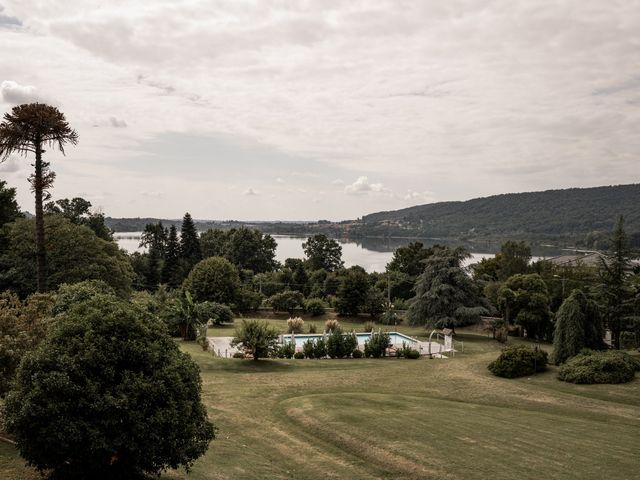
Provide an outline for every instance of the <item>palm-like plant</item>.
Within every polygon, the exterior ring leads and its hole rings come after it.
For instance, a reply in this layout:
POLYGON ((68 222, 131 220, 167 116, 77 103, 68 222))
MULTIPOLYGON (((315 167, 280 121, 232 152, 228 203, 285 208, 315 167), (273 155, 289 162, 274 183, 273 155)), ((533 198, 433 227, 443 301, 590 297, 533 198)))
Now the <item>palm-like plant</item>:
POLYGON ((56 148, 64 154, 64 147, 68 143, 73 145, 77 144, 78 138, 77 132, 71 128, 65 118, 64 114, 55 107, 39 103, 16 105, 10 113, 6 113, 0 127, 0 162, 7 160, 11 154, 18 154, 26 157, 30 153, 35 154, 34 172, 29 178, 35 197, 36 231, 37 283, 38 292, 43 292, 47 291, 47 262, 45 244, 43 197, 49 197, 47 190, 52 186, 56 174, 49 167, 49 162, 44 162, 42 158, 45 146, 56 148))

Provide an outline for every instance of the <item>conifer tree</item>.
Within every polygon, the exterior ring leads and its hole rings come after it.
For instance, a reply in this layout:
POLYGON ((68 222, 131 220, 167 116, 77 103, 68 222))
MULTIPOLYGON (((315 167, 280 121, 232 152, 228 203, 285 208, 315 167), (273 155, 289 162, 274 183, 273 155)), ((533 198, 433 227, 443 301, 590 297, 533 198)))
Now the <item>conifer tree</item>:
POLYGON ((189 270, 202 259, 201 247, 197 231, 194 223, 190 214, 188 212, 184 215, 181 228, 180 249, 180 255, 184 262, 188 270, 189 270))
POLYGON ((162 272, 162 282, 167 284, 172 287, 176 287, 182 280, 180 260, 180 246, 176 228, 173 224, 170 228, 165 250, 165 257, 162 272))

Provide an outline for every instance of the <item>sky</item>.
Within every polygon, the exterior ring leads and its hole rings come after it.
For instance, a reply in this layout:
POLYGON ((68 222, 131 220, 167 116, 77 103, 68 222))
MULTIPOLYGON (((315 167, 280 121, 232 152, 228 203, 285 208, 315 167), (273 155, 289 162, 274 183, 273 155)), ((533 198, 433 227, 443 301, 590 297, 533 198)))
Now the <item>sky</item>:
MULTIPOLYGON (((107 215, 180 218, 186 210, 198 219, 280 220, 353 219, 368 213, 439 201, 461 200, 501 193, 640 182, 640 2, 636 0, 451 0, 443 1, 365 0, 303 0, 113 1, 70 0, 58 1, 0 0, 0 114, 17 104, 37 101, 59 106, 79 135, 79 144, 62 156, 52 151, 45 154, 57 175, 52 194, 54 199, 82 196, 107 215)), ((33 199, 27 181, 33 159, 17 157, 0 164, 0 177, 17 189, 21 208, 33 212, 33 199)))

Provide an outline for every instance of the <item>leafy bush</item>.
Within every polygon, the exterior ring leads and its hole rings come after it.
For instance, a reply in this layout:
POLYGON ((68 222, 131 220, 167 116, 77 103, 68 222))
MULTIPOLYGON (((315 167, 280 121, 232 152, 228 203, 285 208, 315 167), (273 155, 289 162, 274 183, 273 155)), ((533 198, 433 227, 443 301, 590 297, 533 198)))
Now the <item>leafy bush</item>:
POLYGON ((288 333, 294 333, 298 334, 303 332, 304 326, 304 321, 303 319, 299 317, 294 317, 296 318, 289 318, 287 321, 287 329, 288 333))
POLYGON ((368 333, 373 331, 375 327, 375 323, 368 321, 363 324, 363 331, 368 333))
POLYGON ((314 341, 310 339, 309 339, 303 343, 303 352, 306 358, 314 358, 315 356, 315 350, 314 341))
POLYGON ((219 326, 226 323, 232 323, 234 318, 232 310, 226 305, 215 302, 206 301, 195 305, 196 311, 197 311, 196 316, 205 322, 209 321, 214 325, 219 326))
POLYGON ((328 337, 326 344, 327 354, 331 358, 341 358, 345 356, 348 352, 345 350, 344 337, 340 328, 335 328, 328 337))
POLYGON ((239 274, 237 268, 227 260, 221 257, 211 257, 203 260, 196 264, 190 272, 183 285, 184 289, 190 291, 195 302, 211 301, 226 304, 232 304, 236 301, 241 284, 239 274))
POLYGON ((310 323, 308 327, 308 333, 312 334, 316 334, 317 332, 317 327, 314 323, 310 323))
POLYGON ((420 356, 420 352, 404 342, 403 341, 403 346, 396 351, 396 356, 400 358, 414 359, 418 359, 420 356))
POLYGON ((309 298, 305 303, 305 311, 313 316, 317 316, 325 314, 325 305, 322 299, 318 298, 309 298))
POLYGON ((327 332, 331 332, 341 327, 337 319, 328 319, 325 323, 325 331, 327 332))
POLYGON ((290 359, 294 356, 296 344, 292 341, 293 342, 287 342, 278 347, 275 354, 278 358, 285 358, 290 359))
POLYGON ((256 361, 260 358, 265 358, 270 356, 277 350, 278 332, 274 327, 270 325, 265 321, 243 319, 240 327, 236 329, 235 336, 231 343, 231 346, 241 345, 245 352, 250 353, 256 361))
POLYGON ((385 297, 378 289, 374 287, 370 287, 366 294, 362 308, 368 314, 373 317, 377 317, 385 311, 385 297))
POLYGON ((558 369, 558 379, 562 381, 580 384, 612 384, 625 383, 633 380, 636 371, 640 371, 640 360, 620 351, 594 352, 596 351, 583 350, 581 353, 571 358, 563 365, 558 369))
POLYGON ((325 340, 323 338, 319 338, 315 341, 314 346, 314 358, 319 358, 317 359, 323 358, 327 356, 327 349, 325 340))
POLYGON ((386 325, 394 325, 398 324, 402 322, 402 318, 399 316, 394 308, 389 308, 383 312, 379 319, 379 323, 386 325))
POLYGON ((393 303, 394 303, 395 310, 399 310, 404 311, 402 310, 407 310, 409 306, 409 301, 401 298, 396 298, 393 303))
POLYGON ((363 353, 361 350, 357 349, 355 349, 352 353, 352 357, 355 358, 362 358, 364 354, 363 353))
POLYGON ((244 312, 257 311, 261 306, 265 297, 264 295, 244 286, 238 290, 236 297, 234 308, 237 311, 244 312))
POLYGON ((356 350, 358 346, 358 341, 357 336, 354 332, 343 335, 343 346, 345 354, 348 357, 352 352, 356 350))
POLYGON ((245 358, 245 354, 242 352, 235 352, 232 357, 234 358, 238 358, 243 359, 245 358))
POLYGON ((548 359, 548 354, 537 347, 533 348, 523 345, 515 345, 505 347, 498 358, 489 364, 488 368, 494 375, 506 378, 515 378, 534 374, 546 370, 548 359))
POLYGON ((268 302, 272 307, 274 311, 285 311, 293 315, 294 310, 298 308, 303 307, 304 297, 301 292, 289 290, 285 290, 272 296, 268 299, 268 302))
POLYGON ((386 356, 386 350, 390 344, 390 335, 384 331, 379 333, 374 333, 371 338, 365 342, 364 356, 369 357, 378 358, 386 356))
POLYGON ((305 358, 305 354, 302 352, 297 352, 294 354, 294 358, 297 359, 303 359, 305 358))
POLYGON ((56 318, 57 324, 38 348, 28 354, 21 362, 13 388, 4 405, 5 424, 8 432, 14 435, 21 457, 40 470, 50 470, 53 478, 75 479, 140 478, 145 474, 159 475, 163 470, 181 465, 189 468, 197 458, 206 452, 209 443, 214 437, 214 428, 207 418, 206 410, 201 401, 201 381, 198 367, 188 354, 181 352, 178 346, 151 315, 140 308, 111 296, 101 295, 75 305, 56 318))

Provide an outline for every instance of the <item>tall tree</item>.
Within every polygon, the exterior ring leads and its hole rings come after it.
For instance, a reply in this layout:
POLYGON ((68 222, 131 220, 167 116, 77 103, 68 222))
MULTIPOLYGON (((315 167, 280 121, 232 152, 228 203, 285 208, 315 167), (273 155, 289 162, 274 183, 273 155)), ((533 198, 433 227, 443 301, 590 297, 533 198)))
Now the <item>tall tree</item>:
POLYGON ((631 253, 626 233, 624 229, 624 218, 620 216, 612 236, 612 250, 601 260, 600 273, 601 282, 600 295, 600 302, 603 307, 605 321, 612 334, 613 347, 620 350, 620 341, 621 333, 626 327, 632 307, 634 292, 630 280, 631 266, 630 257, 631 253))
POLYGON ((187 212, 184 216, 181 228, 180 249, 181 258, 184 260, 187 266, 187 270, 189 270, 202 259, 202 254, 201 247, 197 231, 191 215, 187 212))
POLYGON ((330 272, 338 269, 342 267, 344 263, 342 259, 342 248, 336 240, 328 238, 325 234, 317 234, 310 237, 302 245, 309 266, 312 271, 320 269, 324 269, 330 272))
POLYGON ((95 232, 97 236, 105 240, 111 240, 113 239, 111 230, 104 223, 105 218, 103 213, 91 212, 92 203, 87 200, 80 197, 76 197, 70 200, 68 199, 61 199, 54 202, 50 202, 45 205, 45 213, 58 213, 69 219, 73 223, 80 225, 86 225, 95 232))
POLYGON ((434 252, 433 248, 425 248, 422 242, 416 241, 395 250, 392 259, 387 265, 387 271, 393 271, 403 273, 413 277, 414 279, 424 271, 425 265, 424 261, 434 252))
POLYGON ((356 315, 364 308, 370 286, 368 275, 362 267, 358 266, 353 266, 345 271, 345 275, 342 278, 337 291, 337 296, 336 309, 340 315, 356 315))
POLYGON ((7 241, 2 231, 2 226, 22 217, 19 207, 16 200, 16 189, 7 187, 5 181, 0 180, 0 254, 4 251, 7 245, 7 241))
POLYGON ((587 348, 596 350, 604 348, 602 324, 598 306, 580 290, 575 289, 562 304, 556 315, 556 319, 553 340, 553 361, 557 365, 578 354, 582 349, 587 348))
POLYGON ((497 303, 507 322, 519 325, 525 329, 528 337, 542 339, 548 339, 551 334, 551 312, 549 306, 550 300, 546 284, 538 274, 518 274, 509 278, 499 289, 497 295, 497 303))
POLYGON ((0 125, 0 161, 5 161, 10 155, 16 153, 24 156, 35 154, 34 172, 29 179, 35 195, 36 231, 37 286, 39 292, 45 292, 47 288, 47 260, 45 239, 43 200, 49 196, 48 190, 52 185, 56 175, 50 168, 49 162, 45 162, 42 158, 45 146, 56 148, 64 154, 64 147, 68 143, 73 145, 77 144, 78 138, 76 131, 71 128, 65 118, 64 114, 55 107, 38 103, 16 105, 10 113, 5 113, 3 121, 0 125))
POLYGON ((424 272, 419 276, 415 286, 415 296, 410 306, 407 314, 410 323, 414 325, 426 325, 430 327, 444 327, 453 328, 460 325, 466 325, 477 321, 481 315, 487 312, 479 289, 462 265, 462 261, 470 255, 462 248, 452 249, 444 247, 437 250, 426 260, 424 272))
POLYGON ((177 230, 175 226, 171 225, 166 243, 164 264, 162 270, 162 282, 167 284, 173 287, 177 287, 182 280, 180 258, 180 246, 177 234, 177 230))

